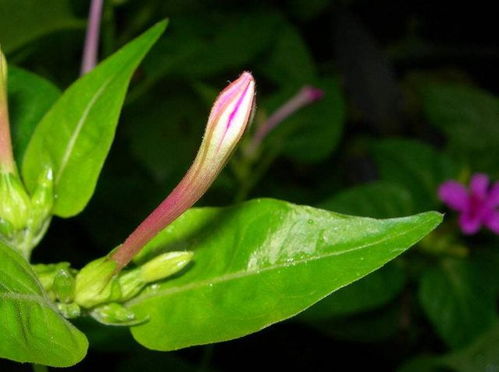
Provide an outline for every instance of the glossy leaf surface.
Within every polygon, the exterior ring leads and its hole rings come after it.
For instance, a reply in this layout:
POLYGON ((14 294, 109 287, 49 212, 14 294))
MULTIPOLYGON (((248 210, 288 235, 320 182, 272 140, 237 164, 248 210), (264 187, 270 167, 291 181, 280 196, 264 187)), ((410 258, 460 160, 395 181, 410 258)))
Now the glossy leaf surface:
POLYGON ((227 340, 243 336, 295 315, 332 292, 376 270, 411 246, 438 225, 441 220, 441 214, 430 212, 406 218, 386 220, 353 217, 270 199, 260 199, 227 208, 206 208, 190 210, 162 232, 146 247, 137 261, 141 261, 164 250, 188 249, 195 251, 194 263, 183 275, 148 289, 128 304, 141 316, 150 315, 149 323, 132 328, 133 336, 146 347, 159 350, 172 350, 184 347, 227 340))
POLYGON ((96 68, 69 87, 46 115, 36 129, 26 151, 23 166, 23 175, 30 192, 34 189, 40 173, 47 167, 53 168, 56 199, 53 213, 62 217, 70 217, 80 212, 85 206, 92 195, 101 169, 111 145, 120 112, 128 85, 134 71, 142 59, 164 30, 167 23, 161 22, 124 47, 106 60, 96 68))
POLYGON ((57 367, 66 367, 77 363, 85 356, 88 346, 87 338, 77 329, 57 312, 53 304, 47 296, 31 268, 24 258, 12 249, 0 243, 0 313, 2 317, 0 324, 0 357, 20 362, 28 362, 57 367))

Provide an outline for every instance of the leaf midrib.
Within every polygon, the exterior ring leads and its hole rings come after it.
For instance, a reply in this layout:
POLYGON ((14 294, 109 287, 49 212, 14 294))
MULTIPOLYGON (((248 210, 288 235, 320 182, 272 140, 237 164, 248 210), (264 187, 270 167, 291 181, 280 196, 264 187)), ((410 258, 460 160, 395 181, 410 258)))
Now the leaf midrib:
MULTIPOLYGON (((381 239, 353 248, 337 252, 333 252, 325 254, 293 261, 293 264, 283 263, 256 270, 249 271, 243 270, 198 282, 176 287, 168 288, 158 292, 142 296, 127 302, 127 305, 132 306, 148 300, 152 298, 164 297, 178 293, 197 289, 208 286, 246 277, 257 275, 268 271, 275 270, 310 262, 344 254, 374 246, 410 233, 415 230, 423 227, 427 225, 431 225, 435 222, 431 220, 422 224, 396 234, 384 235, 381 239)), ((393 251, 404 251, 407 249, 398 249, 393 251)))
POLYGON ((90 113, 96 102, 101 96, 105 89, 116 76, 115 75, 104 81, 104 82, 89 102, 82 114, 82 116, 78 122, 75 129, 70 137, 64 153, 55 179, 55 183, 58 184, 63 173, 69 161, 69 159, 73 151, 79 136, 85 124, 90 113))

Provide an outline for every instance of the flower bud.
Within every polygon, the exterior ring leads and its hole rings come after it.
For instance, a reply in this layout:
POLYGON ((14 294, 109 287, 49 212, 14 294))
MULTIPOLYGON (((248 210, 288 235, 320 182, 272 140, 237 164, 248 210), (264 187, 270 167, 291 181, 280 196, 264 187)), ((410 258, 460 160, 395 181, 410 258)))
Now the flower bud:
POLYGON ((205 132, 204 137, 194 162, 181 181, 159 206, 150 214, 124 242, 111 257, 121 268, 125 266, 141 248, 157 234, 189 208, 204 194, 228 161, 229 157, 237 145, 249 122, 254 105, 255 89, 255 82, 250 72, 244 72, 241 76, 222 91, 216 100, 210 114, 205 132))
POLYGON ((70 319, 76 318, 80 316, 81 314, 81 308, 75 303, 67 303, 69 304, 63 303, 57 303, 57 307, 59 311, 65 318, 70 319))
POLYGON ((142 323, 148 319, 138 319, 135 313, 131 310, 120 304, 116 303, 110 303, 97 307, 90 313, 92 317, 101 323, 107 325, 114 325, 129 326, 136 325, 142 323))
POLYGON ((169 252, 159 255, 141 266, 140 267, 140 274, 142 279, 147 283, 152 283, 166 278, 180 271, 192 260, 193 252, 183 251, 177 252, 169 252))
POLYGON ((13 233, 26 227, 30 214, 31 201, 25 189, 18 176, 11 173, 0 172, 0 219, 6 221, 12 229, 6 233, 13 233))
POLYGON ((117 263, 105 257, 92 261, 80 270, 76 277, 75 290, 75 302, 82 307, 86 308, 90 308, 103 303, 115 301, 121 298, 121 292, 116 272, 117 263))
POLYGON ((53 285, 52 286, 52 290, 59 301, 64 303, 68 303, 72 301, 74 296, 75 284, 75 280, 69 269, 59 269, 54 277, 53 285))
POLYGON ((13 173, 15 172, 15 165, 13 157, 10 132, 7 98, 7 63, 4 55, 0 47, 0 172, 13 173))
POLYGON ((59 262, 61 263, 45 264, 40 264, 32 265, 32 268, 38 278, 44 289, 48 292, 52 291, 54 280, 59 271, 63 270, 71 272, 70 263, 66 262, 59 262))
POLYGON ((53 173, 52 169, 48 168, 43 172, 42 172, 38 179, 37 185, 33 193, 31 200, 31 217, 33 228, 38 228, 49 215, 52 209, 54 199, 53 184, 53 173))
POLYGON ((191 261, 193 254, 192 252, 180 251, 178 252, 167 252, 156 257, 135 269, 120 273, 118 280, 121 288, 122 295, 120 299, 120 303, 126 301, 136 296, 146 285, 166 278, 177 273, 181 270, 191 261))

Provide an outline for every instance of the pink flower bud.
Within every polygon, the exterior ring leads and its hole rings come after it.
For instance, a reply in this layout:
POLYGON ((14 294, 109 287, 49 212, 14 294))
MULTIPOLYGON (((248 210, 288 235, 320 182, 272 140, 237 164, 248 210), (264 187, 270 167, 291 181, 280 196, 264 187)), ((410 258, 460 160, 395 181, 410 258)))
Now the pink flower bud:
POLYGON ((254 104, 255 98, 255 82, 250 72, 244 72, 240 77, 225 88, 219 95, 215 102, 210 114, 202 143, 193 164, 180 182, 159 206, 148 216, 113 254, 112 259, 118 263, 119 268, 124 267, 142 247, 163 229, 199 200, 213 182, 225 165, 248 125, 254 104))
POLYGON ((15 173, 15 165, 13 157, 11 141, 9 118, 7 99, 7 62, 0 48, 0 172, 11 173, 15 173))

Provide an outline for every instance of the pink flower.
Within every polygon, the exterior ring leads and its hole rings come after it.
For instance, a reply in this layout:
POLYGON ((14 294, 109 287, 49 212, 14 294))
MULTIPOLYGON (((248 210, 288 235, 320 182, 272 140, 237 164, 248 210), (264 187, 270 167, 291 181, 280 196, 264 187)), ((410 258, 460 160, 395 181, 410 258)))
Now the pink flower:
POLYGON ((203 139, 193 163, 183 178, 163 201, 132 233, 118 249, 113 253, 111 258, 118 264, 118 269, 124 267, 141 248, 146 244, 158 233, 172 222, 195 203, 208 189, 225 165, 249 123, 255 100, 255 82, 252 75, 248 72, 243 72, 240 77, 225 88, 219 95, 214 104, 210 114, 203 139))
POLYGON ((464 234, 473 234, 479 231, 483 225, 495 233, 499 235, 499 182, 495 182, 491 187, 488 175, 478 173, 473 175, 470 183, 469 190, 460 183, 452 180, 447 181, 440 185, 438 193, 439 198, 450 208, 460 212, 459 221, 459 225, 464 234))

